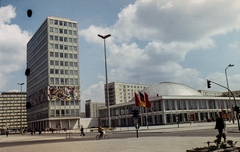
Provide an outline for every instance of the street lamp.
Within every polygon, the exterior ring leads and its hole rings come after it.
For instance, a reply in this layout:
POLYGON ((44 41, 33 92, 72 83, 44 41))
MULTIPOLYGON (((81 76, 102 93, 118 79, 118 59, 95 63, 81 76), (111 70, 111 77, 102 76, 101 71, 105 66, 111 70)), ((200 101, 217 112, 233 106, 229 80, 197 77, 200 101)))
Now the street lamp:
POLYGON ((24 85, 24 83, 16 83, 21 86, 21 99, 20 108, 21 106, 20 113, 21 113, 20 118, 21 119, 20 122, 20 132, 22 132, 22 85, 24 85))
MULTIPOLYGON (((229 67, 233 67, 234 65, 233 64, 229 64, 225 69, 225 73, 227 85, 227 88, 229 89, 229 87, 227 75, 227 70, 229 67)), ((234 124, 234 120, 232 112, 232 104, 230 99, 229 90, 228 89, 228 93, 229 100, 231 111, 230 112, 230 116, 234 124)))
POLYGON ((105 39, 111 36, 110 34, 103 36, 99 34, 97 35, 104 40, 104 49, 105 63, 105 68, 106 82, 106 87, 107 93, 106 91, 107 95, 107 103, 108 117, 108 123, 110 129, 111 126, 110 113, 109 96, 108 83, 107 68, 106 52, 106 44, 105 39))

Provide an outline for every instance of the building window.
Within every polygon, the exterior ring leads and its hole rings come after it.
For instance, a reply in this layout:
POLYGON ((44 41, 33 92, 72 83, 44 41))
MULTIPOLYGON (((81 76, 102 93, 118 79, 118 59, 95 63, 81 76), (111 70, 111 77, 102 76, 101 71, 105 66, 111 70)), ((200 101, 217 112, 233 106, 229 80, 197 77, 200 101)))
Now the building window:
POLYGON ((50 78, 50 84, 54 84, 54 78, 50 78))
POLYGON ((55 49, 58 49, 58 44, 55 44, 55 49))
POLYGON ((73 35, 77 35, 75 30, 74 32, 73 30, 73 35))
POLYGON ((51 25, 52 23, 53 25, 53 20, 52 19, 49 20, 51 25))
POLYGON ((72 38, 69 38, 69 42, 72 42, 72 38))
POLYGON ((50 74, 54 74, 54 69, 50 69, 50 74))
POLYGON ((66 58, 68 58, 68 53, 65 53, 64 56, 66 58))
POLYGON ((60 61, 60 66, 64 66, 63 61, 60 61))
POLYGON ((56 116, 54 114, 54 110, 51 110, 51 117, 52 117, 56 116))
POLYGON ((69 54, 69 58, 73 58, 73 55, 71 54, 69 54))
POLYGON ((64 22, 64 26, 67 26, 67 22, 64 22))
POLYGON ((58 85, 59 85, 59 78, 55 78, 55 84, 58 85))
POLYGON ((76 70, 74 70, 74 75, 78 75, 78 71, 76 70))
POLYGON ((60 53, 60 58, 63 58, 63 53, 60 53))
POLYGON ((73 85, 73 80, 74 79, 70 78, 70 85, 73 85))
POLYGON ((69 35, 72 35, 72 30, 69 30, 68 34, 69 32, 69 35))
POLYGON ((58 25, 58 20, 54 20, 54 24, 57 25, 58 25))
POLYGON ((54 65, 54 61, 52 60, 50 60, 50 65, 54 65))
POLYGON ((73 27, 77 28, 76 27, 76 23, 73 23, 73 27))
POLYGON ((60 49, 63 50, 63 45, 60 44, 60 49))
POLYGON ((63 41, 63 37, 59 36, 61 37, 59 37, 60 41, 63 41))
POLYGON ((54 33, 58 33, 58 28, 54 28, 54 33))
POLYGON ((53 35, 50 35, 50 40, 53 40, 53 35))
POLYGON ((74 67, 77 67, 77 62, 74 62, 74 67))
POLYGON ((54 53, 52 52, 50 52, 50 57, 54 57, 54 53))
POLYGON ((64 45, 64 50, 68 50, 68 46, 66 45, 64 45))
POLYGON ((57 69, 55 69, 55 74, 59 74, 59 70, 57 69))
POLYGON ((77 43, 77 39, 75 38, 73 38, 73 42, 76 43, 77 43))
POLYGON ((70 75, 73 75, 73 70, 70 70, 70 75))
POLYGON ((50 32, 53 32, 53 27, 50 27, 50 32))
POLYGON ((64 34, 67 34, 67 31, 68 30, 64 29, 64 34))
POLYGON ((59 33, 63 33, 63 29, 59 29, 59 33))
POLYGON ((78 79, 74 79, 74 85, 78 85, 78 79))
POLYGON ((59 117, 60 115, 59 110, 56 110, 56 117, 59 117))
POLYGON ((69 62, 69 66, 73 67, 73 62, 69 62))
POLYGON ((68 63, 69 62, 65 61, 65 66, 68 66, 68 63))
POLYGON ((67 42, 67 37, 64 37, 64 42, 67 42))
POLYGON ((58 57, 58 52, 55 52, 55 57, 58 57))
POLYGON ((70 27, 72 27, 72 23, 69 22, 68 25, 70 27))
POLYGON ((65 110, 61 110, 61 116, 65 116, 65 110))
POLYGON ((69 71, 67 70, 65 70, 65 74, 68 75, 69 73, 69 71))
POLYGON ((59 61, 55 61, 55 66, 58 66, 59 65, 59 61))
POLYGON ((62 21, 59 21, 59 25, 63 26, 62 25, 62 21))
POLYGON ((69 79, 67 78, 65 78, 65 85, 69 85, 69 79))
POLYGON ((64 70, 61 69, 60 72, 60 74, 64 74, 64 70))
POLYGON ((50 49, 54 49, 54 44, 50 43, 50 49))
POLYGON ((62 85, 64 85, 64 78, 60 78, 61 84, 62 85))
POLYGON ((55 36, 55 41, 58 41, 58 36, 55 36))
POLYGON ((73 50, 76 51, 77 51, 77 47, 75 46, 73 46, 73 50))

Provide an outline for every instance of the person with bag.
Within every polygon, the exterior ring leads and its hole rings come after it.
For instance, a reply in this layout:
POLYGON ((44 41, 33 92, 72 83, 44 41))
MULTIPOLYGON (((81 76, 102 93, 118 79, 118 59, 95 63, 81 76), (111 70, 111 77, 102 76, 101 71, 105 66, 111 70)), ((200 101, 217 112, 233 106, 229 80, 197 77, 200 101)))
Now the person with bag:
POLYGON ((219 136, 217 137, 219 137, 218 140, 219 144, 221 142, 222 134, 223 134, 223 130, 225 130, 225 125, 224 121, 222 117, 221 118, 219 114, 218 113, 216 120, 216 121, 215 129, 218 129, 219 136))

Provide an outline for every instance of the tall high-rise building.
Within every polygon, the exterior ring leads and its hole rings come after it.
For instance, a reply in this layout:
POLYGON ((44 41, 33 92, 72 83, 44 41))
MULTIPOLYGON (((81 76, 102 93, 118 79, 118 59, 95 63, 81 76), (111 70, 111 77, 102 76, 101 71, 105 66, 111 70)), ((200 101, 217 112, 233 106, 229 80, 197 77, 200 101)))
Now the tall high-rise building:
POLYGON ((60 129, 66 128, 67 129, 78 128, 80 124, 80 94, 79 59, 78 46, 78 23, 69 19, 49 16, 42 24, 27 44, 27 69, 25 74, 27 75, 27 116, 28 128, 39 129, 49 128, 60 129))
MULTIPOLYGON (((124 82, 110 82, 112 83, 108 83, 109 93, 109 104, 112 105, 118 104, 121 103, 125 103, 131 101, 134 96, 134 92, 142 91, 144 89, 148 87, 150 87, 150 85, 142 84, 122 83, 124 82)), ((107 100, 106 87, 106 83, 105 86, 105 102, 107 106, 107 100)))

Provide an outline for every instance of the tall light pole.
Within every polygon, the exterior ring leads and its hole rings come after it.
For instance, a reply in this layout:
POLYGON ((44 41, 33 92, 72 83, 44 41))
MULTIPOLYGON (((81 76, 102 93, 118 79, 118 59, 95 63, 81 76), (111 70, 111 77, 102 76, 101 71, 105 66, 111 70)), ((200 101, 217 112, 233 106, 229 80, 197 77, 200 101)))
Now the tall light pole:
POLYGON ((107 99, 107 103, 108 117, 108 121, 109 129, 111 127, 110 112, 110 108, 109 97, 108 82, 107 70, 107 66, 106 51, 106 44, 105 39, 111 36, 110 34, 103 36, 99 34, 97 35, 104 40, 104 49, 105 63, 105 68, 106 82, 106 87, 107 99))
MULTIPOLYGON (((233 64, 229 64, 225 69, 225 74, 226 78, 227 88, 229 89, 229 86, 228 81, 227 74, 227 70, 229 67, 233 67, 234 65, 233 64)), ((234 120, 232 112, 232 104, 230 99, 230 95, 228 90, 228 94, 229 100, 231 111, 230 112, 230 116, 234 124, 234 120)))
POLYGON ((16 83, 21 86, 21 97, 20 101, 21 99, 20 106, 21 109, 20 110, 21 115, 20 116, 21 121, 20 119, 20 132, 22 132, 22 85, 24 85, 24 83, 16 83))

